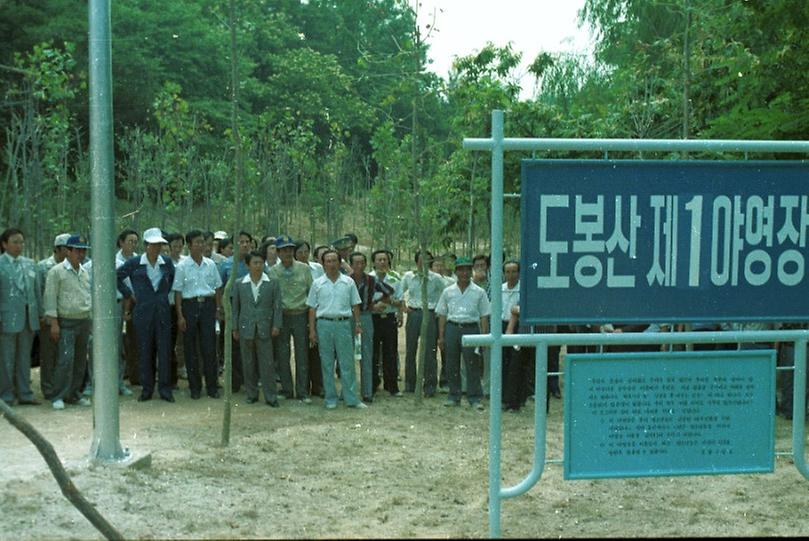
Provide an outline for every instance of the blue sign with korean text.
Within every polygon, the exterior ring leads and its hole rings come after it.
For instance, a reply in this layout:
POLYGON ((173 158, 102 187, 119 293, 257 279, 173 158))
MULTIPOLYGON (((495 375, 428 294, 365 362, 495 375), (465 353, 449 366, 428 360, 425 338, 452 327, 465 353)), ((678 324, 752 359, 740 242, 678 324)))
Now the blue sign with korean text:
POLYGON ((696 161, 523 160, 522 169, 521 319, 525 324, 578 323, 777 321, 809 321, 809 279, 806 264, 809 223, 809 166, 806 162, 696 161))
POLYGON ((565 429, 564 478, 569 479, 773 472, 774 466, 775 350, 744 350, 738 351, 651 353, 572 354, 565 359, 565 429))

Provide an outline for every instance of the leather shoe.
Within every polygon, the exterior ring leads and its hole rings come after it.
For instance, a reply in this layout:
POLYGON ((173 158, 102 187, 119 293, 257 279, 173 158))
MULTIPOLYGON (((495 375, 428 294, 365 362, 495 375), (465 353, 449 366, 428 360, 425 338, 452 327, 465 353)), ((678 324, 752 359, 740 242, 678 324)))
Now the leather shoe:
POLYGON ((256 398, 251 397, 247 397, 246 399, 246 403, 248 404, 252 404, 256 403, 258 399, 256 398))
POLYGON ((220 394, 219 391, 215 391, 213 392, 208 392, 208 397, 216 399, 220 398, 220 394))
POLYGON ((161 396, 161 399, 170 403, 174 403, 175 401, 173 395, 168 395, 166 396, 161 396))
POLYGON ((363 397, 362 400, 362 402, 369 403, 373 403, 373 398, 371 397, 363 397))
POLYGON ((278 408, 279 406, 279 402, 276 400, 272 400, 274 401, 268 401, 265 403, 269 406, 274 408, 278 408))
POLYGON ((196 400, 200 399, 200 391, 191 391, 190 394, 191 399, 196 400))
POLYGON ((141 394, 138 399, 139 402, 142 402, 147 401, 152 399, 152 396, 150 395, 145 394, 141 394))
POLYGON ((40 401, 33 399, 28 400, 24 399, 20 399, 18 402, 19 405, 40 405, 41 403, 40 401))

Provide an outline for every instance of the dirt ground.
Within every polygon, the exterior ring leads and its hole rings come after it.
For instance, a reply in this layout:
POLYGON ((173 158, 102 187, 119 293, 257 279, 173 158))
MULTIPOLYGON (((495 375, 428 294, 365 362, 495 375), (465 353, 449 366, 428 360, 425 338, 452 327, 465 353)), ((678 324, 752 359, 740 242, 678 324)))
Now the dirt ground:
MULTIPOLYGON (((47 405, 16 408, 52 442, 78 488, 127 539, 313 538, 471 538, 488 536, 487 485, 489 411, 478 412, 468 406, 444 408, 442 394, 418 404, 412 394, 401 398, 380 395, 367 410, 348 409, 341 403, 337 410, 327 411, 319 398, 311 405, 285 400, 278 409, 246 404, 244 392, 236 393, 230 447, 219 447, 224 401, 205 398, 191 401, 184 380, 173 405, 159 400, 138 404, 135 396, 120 399, 120 442, 137 456, 152 453, 152 467, 142 469, 94 464, 87 459, 92 436, 92 408, 72 407, 57 413, 47 405)), ((561 464, 548 464, 538 484, 525 495, 502 503, 502 533, 503 537, 561 537, 804 536, 809 534, 809 514, 805 513, 809 486, 788 458, 778 458, 773 474, 572 481, 563 481, 561 464)), ((97 539, 101 536, 61 494, 45 463, 30 442, 8 424, 0 420, 0 539, 97 539)), ((517 414, 503 414, 503 479, 508 486, 515 485, 530 472, 533 449, 534 403, 517 414)), ((552 399, 548 423, 547 458, 560 460, 563 450, 562 400, 552 399)), ((778 417, 776 450, 790 449, 791 423, 778 417)), ((34 388, 38 389, 38 369, 33 370, 34 388)))

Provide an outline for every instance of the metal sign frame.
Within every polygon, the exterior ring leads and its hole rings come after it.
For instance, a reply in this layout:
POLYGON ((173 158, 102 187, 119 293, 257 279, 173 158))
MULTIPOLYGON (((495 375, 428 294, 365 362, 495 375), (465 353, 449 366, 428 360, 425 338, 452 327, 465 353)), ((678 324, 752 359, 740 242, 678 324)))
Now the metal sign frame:
MULTIPOLYGON (((489 511, 489 536, 501 536, 501 505, 503 499, 515 497, 527 492, 539 479, 546 463, 559 463, 559 459, 546 461, 545 452, 546 413, 543 407, 535 407, 535 446, 531 472, 517 485, 503 489, 501 480, 502 404, 502 348, 518 345, 536 347, 535 382, 546 381, 548 346, 565 345, 695 344, 700 343, 794 342, 794 366, 786 368, 794 370, 793 424, 792 451, 781 453, 790 456, 803 476, 809 480, 809 471, 805 459, 806 354, 809 330, 657 333, 503 335, 501 325, 491 325, 489 335, 468 335, 463 338, 463 346, 482 346, 491 348, 490 364, 489 511)), ((491 152, 491 283, 502 283, 503 245, 503 163, 505 151, 608 151, 717 152, 744 153, 746 158, 748 152, 809 154, 809 142, 799 141, 677 140, 605 139, 541 139, 504 137, 504 111, 494 110, 492 114, 492 133, 490 138, 465 138, 462 143, 465 150, 491 152)), ((502 309, 502 288, 496 287, 491 290, 491 314, 500 314, 502 309)), ((545 404, 547 391, 546 385, 537 385, 535 404, 545 404)))
POLYGON ((806 311, 803 299, 809 296, 805 257, 809 170, 808 161, 697 160, 523 159, 522 164, 521 203, 521 323, 526 325, 593 323, 689 323, 725 321, 803 321, 806 311), (552 315, 546 308, 550 302, 554 307, 552 315), (773 306, 772 298, 784 299, 773 306))

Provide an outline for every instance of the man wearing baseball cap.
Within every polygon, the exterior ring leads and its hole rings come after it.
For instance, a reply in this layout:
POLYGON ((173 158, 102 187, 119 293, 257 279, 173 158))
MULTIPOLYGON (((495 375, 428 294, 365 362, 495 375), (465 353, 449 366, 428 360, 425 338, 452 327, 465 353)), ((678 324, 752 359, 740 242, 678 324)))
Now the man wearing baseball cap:
POLYGON ((312 403, 309 395, 308 352, 309 348, 308 329, 308 310, 307 299, 313 280, 309 265, 294 260, 296 243, 287 235, 280 235, 275 240, 276 249, 280 259, 280 264, 272 266, 267 273, 270 278, 277 281, 280 287, 283 311, 282 323, 279 336, 273 338, 274 350, 274 357, 280 376, 283 394, 288 398, 295 396, 305 404, 312 403), (293 390, 291 367, 291 355, 290 338, 294 339, 295 361, 295 385, 293 390))
MULTIPOLYGON (((46 399, 50 399, 52 392, 52 380, 57 354, 56 345, 49 337, 48 332, 41 329, 38 333, 38 345, 40 365, 40 387, 43 395, 46 399)), ((42 294, 44 295, 47 275, 51 268, 64 261, 68 250, 67 243, 71 236, 68 232, 55 236, 52 255, 38 262, 38 268, 41 278, 42 294)))
POLYGON ((488 321, 490 313, 490 304, 485 292, 482 288, 471 282, 472 262, 469 258, 463 257, 457 260, 455 267, 457 283, 445 288, 438 301, 435 311, 439 319, 438 330, 438 347, 445 351, 448 365, 447 374, 449 382, 449 394, 445 406, 456 406, 460 404, 461 390, 460 364, 462 357, 466 369, 467 377, 467 397, 471 406, 479 410, 484 410, 482 403, 483 393, 481 382, 482 367, 480 359, 472 347, 462 347, 462 337, 467 334, 488 334, 488 321))
POLYGON ((219 248, 220 242, 228 238, 227 232, 220 230, 212 233, 211 247, 211 251, 210 255, 205 254, 206 257, 208 257, 218 266, 225 260, 228 258, 219 252, 219 248))
POLYGON ((79 395, 87 368, 88 344, 92 325, 90 276, 89 272, 83 265, 89 246, 84 238, 78 235, 71 235, 66 243, 67 251, 65 259, 48 271, 44 297, 45 316, 50 325, 49 337, 42 336, 43 340, 52 340, 57 345, 58 359, 53 371, 51 392, 45 397, 50 399, 55 410, 63 410, 66 403, 76 403, 83 406, 91 406, 90 399, 79 395))
POLYGON ((158 390, 160 398, 168 402, 174 402, 172 391, 170 360, 171 309, 168 298, 174 281, 175 269, 171 258, 161 254, 163 246, 168 244, 160 229, 155 227, 146 230, 143 235, 145 254, 128 259, 117 271, 118 289, 124 297, 124 317, 132 316, 138 344, 138 353, 140 380, 142 391, 138 401, 147 401, 151 399, 154 389, 155 376, 151 361, 155 351, 157 352, 158 390), (131 289, 125 282, 126 277, 131 279, 131 289))

